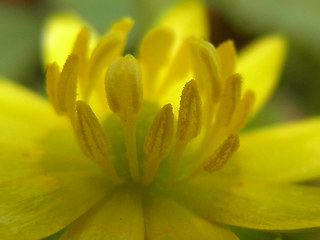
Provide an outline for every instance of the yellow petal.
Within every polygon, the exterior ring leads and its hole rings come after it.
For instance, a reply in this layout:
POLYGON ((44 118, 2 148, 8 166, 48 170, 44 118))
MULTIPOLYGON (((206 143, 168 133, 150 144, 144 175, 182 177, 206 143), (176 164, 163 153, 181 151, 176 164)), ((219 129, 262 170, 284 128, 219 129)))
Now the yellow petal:
POLYGON ((51 107, 47 101, 39 96, 20 86, 0 77, 0 100, 1 112, 0 121, 2 122, 1 127, 1 134, 0 138, 4 137, 4 132, 9 132, 4 126, 5 122, 9 126, 13 126, 13 122, 9 121, 21 122, 17 125, 24 125, 24 129, 26 126, 35 127, 33 134, 36 134, 40 132, 44 129, 55 124, 55 121, 57 118, 51 107))
POLYGON ((145 211, 146 235, 146 239, 159 240, 199 240, 197 239, 206 240, 237 240, 238 238, 230 231, 213 222, 209 222, 192 212, 188 210, 173 200, 157 195, 153 196, 150 196, 146 202, 145 211))
POLYGON ((194 75, 192 69, 191 52, 189 48, 189 44, 187 40, 181 43, 176 52, 172 55, 172 60, 165 68, 164 74, 161 80, 162 80, 158 94, 152 97, 158 96, 156 100, 162 104, 171 103, 173 107, 174 113, 177 114, 178 112, 180 98, 179 97, 186 82, 194 78, 194 75))
POLYGON ((171 30, 162 27, 158 27, 151 30, 144 38, 140 46, 139 53, 139 58, 141 66, 142 74, 145 81, 144 87, 144 91, 149 99, 154 97, 154 90, 157 86, 160 74, 162 73, 163 67, 168 65, 170 58, 172 54, 172 49, 175 38, 174 34, 171 30))
POLYGON ((37 133, 38 134, 32 133, 37 131, 37 125, 29 125, 27 129, 25 124, 19 122, 13 121, 4 124, 0 119, 1 132, 5 132, 5 136, 0 138, 0 160, 1 164, 0 173, 0 183, 3 182, 31 176, 45 172, 48 173, 58 172, 93 171, 97 171, 97 166, 85 157, 79 149, 74 139, 72 130, 67 122, 63 125, 37 133))
MULTIPOLYGON (((42 42, 44 66, 45 66, 53 62, 57 62, 58 66, 62 67, 68 55, 72 52, 74 44, 78 34, 83 27, 86 26, 91 29, 88 25, 83 22, 80 18, 71 14, 58 14, 53 16, 46 22, 42 42)), ((90 44, 91 48, 95 44, 96 40, 95 33, 91 40, 90 44)))
POLYGON ((69 173, 46 174, 42 174, 1 183, 0 188, 0 235, 3 240, 29 240, 40 239, 56 232, 65 227, 89 209, 106 194, 110 190, 110 186, 107 185, 101 175, 83 172, 73 173, 69 173))
POLYGON ((171 194, 183 204, 198 214, 209 220, 236 226, 263 230, 286 231, 320 227, 320 188, 316 187, 302 186, 291 184, 267 183, 256 181, 233 178, 225 178, 221 176, 213 174, 205 174, 189 182, 172 189, 171 194))
POLYGON ((117 192, 111 196, 107 196, 103 201, 89 212, 72 224, 63 234, 60 240, 77 240, 81 239, 86 240, 128 240, 144 240, 144 219, 141 199, 140 196, 135 193, 127 191, 117 192))
POLYGON ((255 92, 256 98, 254 108, 254 112, 258 111, 268 99, 276 86, 281 72, 286 52, 286 44, 285 39, 281 36, 274 35, 266 37, 257 40, 240 52, 236 72, 241 74, 243 77, 243 92, 250 89, 255 92))
POLYGON ((1 163, 0 174, 0 183, 32 175, 37 174, 42 171, 33 163, 39 161, 40 158, 39 149, 35 144, 31 144, 25 141, 25 144, 14 143, 10 142, 0 143, 0 159, 1 163))
POLYGON ((240 139, 241 145, 238 151, 230 162, 230 165, 226 166, 225 172, 232 172, 242 178, 266 180, 276 182, 291 182, 304 181, 316 178, 320 176, 320 152, 319 148, 320 144, 320 119, 316 118, 299 122, 281 125, 274 127, 270 127, 257 131, 241 135, 240 139))
MULTIPOLYGON (((205 5, 197 1, 181 1, 166 12, 161 16, 156 23, 157 26, 170 30, 174 33, 174 39, 173 46, 170 46, 171 56, 167 65, 163 67, 162 72, 160 84, 159 83, 157 95, 162 97, 156 101, 160 101, 162 106, 170 102, 173 106, 174 113, 177 113, 179 104, 179 97, 185 83, 193 78, 190 56, 189 46, 186 42, 186 39, 194 35, 200 36, 207 40, 209 36, 209 19, 205 5)), ((151 92, 148 97, 153 97, 151 92)))
POLYGON ((207 11, 205 5, 198 1, 182 1, 175 6, 170 9, 162 15, 158 21, 157 25, 164 26, 172 30, 176 34, 180 37, 187 37, 193 35, 198 35, 206 39, 208 38, 209 34, 209 25, 207 11))

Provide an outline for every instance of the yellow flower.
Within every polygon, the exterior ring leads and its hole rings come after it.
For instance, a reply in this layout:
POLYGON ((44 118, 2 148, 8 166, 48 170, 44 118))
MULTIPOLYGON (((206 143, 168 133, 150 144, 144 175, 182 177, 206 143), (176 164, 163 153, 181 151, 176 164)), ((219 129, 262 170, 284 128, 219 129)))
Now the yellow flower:
POLYGON ((319 146, 320 120, 314 119, 237 135, 246 120, 264 104, 275 84, 285 55, 285 41, 279 36, 270 36, 255 42, 236 57, 232 42, 228 41, 216 48, 203 39, 207 36, 203 6, 198 3, 186 2, 164 16, 159 26, 151 30, 143 39, 137 59, 131 55, 121 56, 132 21, 127 18, 115 23, 105 36, 90 40, 89 31, 73 18, 66 16, 51 19, 46 42, 45 60, 50 63, 47 70, 47 91, 55 113, 46 101, 24 89, 4 80, 0 82, 1 125, 0 176, 0 235, 3 240, 29 240, 40 239, 53 235, 51 239, 125 239, 130 240, 157 239, 214 239, 219 240, 239 239, 236 235, 222 225, 231 225, 261 230, 284 231, 320 227, 320 188, 295 184, 320 176, 319 146), (79 32, 74 43, 72 39, 79 32))

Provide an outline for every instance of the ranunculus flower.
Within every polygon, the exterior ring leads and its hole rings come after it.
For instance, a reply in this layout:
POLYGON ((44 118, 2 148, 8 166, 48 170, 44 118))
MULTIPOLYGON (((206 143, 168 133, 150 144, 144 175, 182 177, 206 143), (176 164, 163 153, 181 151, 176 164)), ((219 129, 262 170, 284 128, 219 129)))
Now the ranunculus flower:
POLYGON ((170 240, 178 239, 193 240, 220 240, 239 239, 224 224, 260 230, 286 231, 320 227, 320 188, 296 184, 320 176, 320 120, 315 119, 238 134, 246 121, 262 106, 275 86, 285 55, 285 40, 280 36, 268 36, 253 43, 237 56, 232 41, 227 41, 216 48, 206 40, 207 34, 205 11, 199 3, 187 2, 167 13, 156 27, 146 34, 136 57, 129 55, 121 56, 132 22, 129 18, 116 22, 105 36, 91 38, 90 31, 74 18, 69 16, 57 16, 49 21, 45 37, 45 59, 49 64, 47 70, 47 90, 50 103, 29 91, 4 80, 0 81, 0 143, 0 235, 2 240, 33 240, 48 237, 63 240, 83 239, 170 240))

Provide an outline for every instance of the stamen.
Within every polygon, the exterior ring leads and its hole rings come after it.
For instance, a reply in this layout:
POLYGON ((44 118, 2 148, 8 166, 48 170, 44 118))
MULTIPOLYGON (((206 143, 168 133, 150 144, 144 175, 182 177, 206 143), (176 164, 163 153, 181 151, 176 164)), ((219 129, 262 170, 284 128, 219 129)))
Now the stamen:
POLYGON ((209 100, 214 103, 218 103, 221 93, 221 87, 222 89, 221 82, 220 63, 219 57, 214 46, 207 42, 203 40, 195 38, 192 38, 190 41, 192 53, 193 53, 193 63, 195 71, 195 80, 199 81, 199 85, 202 86, 202 91, 207 93, 209 100))
POLYGON ((248 90, 243 97, 240 102, 235 112, 230 125, 230 129, 235 132, 240 130, 244 125, 248 119, 253 108, 254 103, 255 99, 255 95, 253 91, 249 90, 248 90))
POLYGON ((47 70, 46 75, 46 79, 47 93, 50 101, 54 109, 57 113, 57 114, 61 114, 61 111, 60 113, 59 108, 57 100, 57 92, 60 76, 60 71, 59 66, 55 63, 51 63, 53 64, 49 64, 47 70))
POLYGON ((167 104, 159 112, 154 119, 145 141, 144 147, 144 151, 147 157, 147 159, 144 176, 142 180, 143 184, 149 184, 153 179, 161 162, 168 154, 170 149, 173 133, 174 122, 174 118, 171 105, 167 104))
POLYGON ((195 137, 199 134, 201 127, 201 102, 200 97, 195 81, 191 79, 185 86, 182 92, 182 97, 181 95, 179 114, 178 121, 177 134, 178 140, 183 142, 188 141, 195 137))
POLYGON ((115 170, 111 161, 110 154, 110 145, 108 140, 104 133, 102 128, 97 118, 89 106, 83 101, 77 101, 76 106, 76 121, 75 119, 76 127, 76 134, 80 145, 83 151, 89 158, 93 160, 103 168, 106 172, 108 177, 112 180, 116 182, 121 182, 122 180, 118 175, 115 170))
POLYGON ((202 113, 201 108, 201 101, 200 97, 195 81, 191 79, 185 86, 182 92, 182 96, 181 96, 179 112, 177 130, 177 139, 175 153, 175 161, 173 167, 173 172, 172 176, 176 175, 180 164, 180 158, 186 146, 190 140, 198 136, 200 132, 201 128, 202 113))
POLYGON ((233 41, 230 40, 225 42, 218 46, 217 50, 220 57, 221 63, 221 74, 223 79, 227 79, 230 75, 234 73, 236 60, 236 52, 233 41))
POLYGON ((204 168, 206 171, 211 172, 216 171, 223 167, 236 151, 238 150, 240 141, 239 142, 239 138, 237 134, 231 134, 221 145, 215 154, 211 155, 208 160, 207 163, 204 168))
POLYGON ((78 57, 72 54, 70 54, 65 63, 62 71, 60 77, 57 88, 57 104, 58 112, 64 113, 70 115, 71 119, 74 114, 75 109, 76 93, 77 88, 78 70, 78 66, 79 62, 78 57))
POLYGON ((88 58, 89 44, 89 39, 90 37, 89 32, 87 28, 82 28, 80 32, 79 32, 73 48, 73 54, 77 55, 79 59, 79 83, 81 87, 81 89, 83 89, 83 85, 87 75, 88 58))
POLYGON ((137 159, 136 138, 136 121, 137 115, 140 110, 142 103, 142 90, 141 75, 138 61, 131 55, 127 55, 124 57, 117 57, 110 65, 106 77, 105 85, 108 103, 111 110, 119 116, 122 121, 124 132, 128 158, 132 177, 137 181, 139 177, 139 164, 137 159))
POLYGON ((214 124, 208 129, 202 140, 202 142, 198 150, 199 154, 199 158, 206 157, 208 153, 207 142, 218 142, 225 137, 234 131, 231 130, 230 125, 238 105, 239 105, 241 94, 241 87, 242 83, 241 79, 241 75, 237 74, 233 74, 228 78, 226 79, 223 94, 220 100, 217 111, 214 124))
POLYGON ((126 40, 127 35, 129 30, 133 23, 131 19, 126 18, 121 21, 116 23, 115 23, 109 32, 103 36, 93 51, 89 61, 88 72, 88 79, 89 81, 84 89, 86 92, 84 96, 85 100, 88 96, 88 95, 96 82, 104 76, 109 65, 114 58, 120 55, 123 51, 126 40))
POLYGON ((200 163, 198 167, 196 167, 194 171, 191 172, 186 178, 181 181, 185 182, 188 181, 195 177, 199 174, 203 172, 205 170, 209 172, 212 172, 218 170, 223 167, 237 150, 239 148, 240 142, 239 138, 237 134, 232 134, 228 136, 228 137, 220 146, 215 152, 215 153, 210 156, 209 156, 207 160, 200 163))
POLYGON ((224 89, 224 92, 221 99, 216 118, 214 130, 216 131, 219 128, 223 126, 228 126, 235 110, 240 100, 241 92, 241 83, 242 85, 241 75, 237 74, 234 74, 229 77, 226 81, 224 89))

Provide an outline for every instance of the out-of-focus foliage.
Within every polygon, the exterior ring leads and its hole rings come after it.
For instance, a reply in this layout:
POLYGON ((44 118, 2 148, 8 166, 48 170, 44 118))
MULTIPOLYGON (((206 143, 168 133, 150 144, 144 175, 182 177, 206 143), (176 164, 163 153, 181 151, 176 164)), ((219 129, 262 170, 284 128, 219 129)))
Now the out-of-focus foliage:
POLYGON ((27 6, 23 8, 3 3, 0 3, 0 74, 13 79, 22 79, 25 77, 29 78, 34 75, 37 70, 35 63, 37 60, 39 53, 39 45, 40 41, 39 36, 40 35, 41 15, 37 10, 37 7, 31 7, 27 6))

